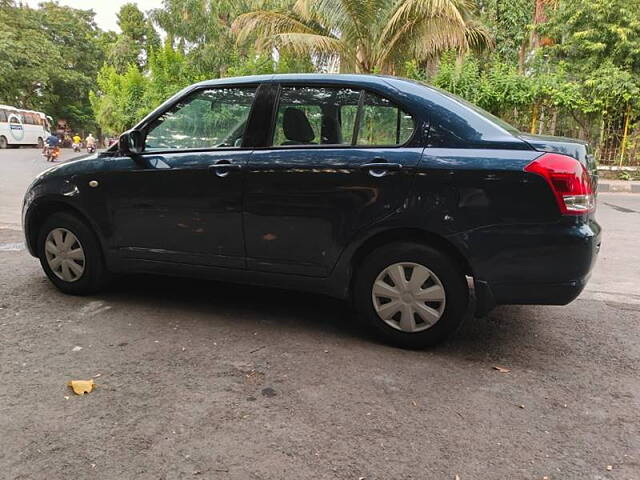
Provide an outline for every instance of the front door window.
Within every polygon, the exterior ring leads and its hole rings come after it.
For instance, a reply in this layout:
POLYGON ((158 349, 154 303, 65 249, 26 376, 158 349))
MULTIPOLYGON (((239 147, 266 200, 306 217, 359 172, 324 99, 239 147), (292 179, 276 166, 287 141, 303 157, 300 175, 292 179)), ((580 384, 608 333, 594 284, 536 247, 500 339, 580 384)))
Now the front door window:
POLYGON ((241 147, 245 128, 256 90, 255 86, 247 88, 219 88, 200 91, 188 97, 157 119, 147 133, 145 151, 159 151, 193 149, 212 149, 230 147, 241 147))

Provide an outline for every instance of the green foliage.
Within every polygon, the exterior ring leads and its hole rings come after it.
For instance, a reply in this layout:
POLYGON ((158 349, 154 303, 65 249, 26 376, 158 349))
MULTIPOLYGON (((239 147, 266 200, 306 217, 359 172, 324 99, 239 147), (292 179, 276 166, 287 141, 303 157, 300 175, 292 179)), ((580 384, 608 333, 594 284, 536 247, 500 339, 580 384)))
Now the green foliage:
POLYGON ((90 99, 98 123, 106 132, 111 133, 121 132, 131 127, 136 121, 141 119, 150 110, 146 104, 144 97, 147 81, 135 65, 130 65, 127 71, 123 74, 119 74, 113 66, 104 65, 98 74, 96 81, 98 92, 90 92, 90 99))
POLYGON ((472 3, 453 0, 366 0, 297 0, 291 8, 275 9, 257 9, 237 17, 232 25, 242 43, 246 44, 253 39, 258 51, 269 52, 275 49, 314 59, 322 67, 338 62, 342 71, 394 73, 401 70, 406 61, 413 59, 421 61, 431 58, 451 48, 461 52, 484 48, 492 43, 489 32, 476 20, 472 3))
POLYGON ((515 65, 496 60, 483 70, 480 62, 476 57, 470 56, 458 62, 453 56, 449 55, 444 57, 438 72, 432 80, 434 85, 458 95, 497 115, 500 115, 511 109, 529 105, 534 97, 534 83, 530 78, 518 73, 515 65))
POLYGON ((493 30, 495 37, 495 53, 500 58, 513 64, 517 63, 519 52, 523 45, 527 43, 530 33, 531 16, 534 9, 534 0, 481 0, 477 3, 482 14, 482 20, 493 30))
POLYGON ((104 60, 98 41, 98 31, 95 25, 93 12, 61 6, 53 2, 44 2, 38 10, 18 6, 13 2, 4 2, 0 7, 0 53, 0 102, 44 111, 56 118, 65 118, 76 128, 92 127, 93 117, 87 94, 92 85, 96 72, 104 60))
POLYGON ((123 33, 115 35, 111 42, 104 44, 104 48, 107 53, 107 63, 115 67, 118 72, 124 73, 132 63, 138 66, 140 70, 144 69, 152 50, 160 48, 160 39, 151 22, 135 4, 127 3, 122 6, 117 14, 118 24, 123 33))
POLYGON ((165 46, 157 51, 151 53, 149 61, 149 76, 143 100, 149 110, 160 104, 185 87, 195 82, 206 79, 205 76, 198 74, 182 53, 173 49, 169 44, 165 44, 165 46))
POLYGON ((555 59, 564 60, 575 68, 584 71, 592 70, 606 63, 616 66, 635 73, 640 73, 640 3, 636 0, 560 0, 548 23, 538 27, 543 34, 559 40, 556 44, 544 50, 555 59))

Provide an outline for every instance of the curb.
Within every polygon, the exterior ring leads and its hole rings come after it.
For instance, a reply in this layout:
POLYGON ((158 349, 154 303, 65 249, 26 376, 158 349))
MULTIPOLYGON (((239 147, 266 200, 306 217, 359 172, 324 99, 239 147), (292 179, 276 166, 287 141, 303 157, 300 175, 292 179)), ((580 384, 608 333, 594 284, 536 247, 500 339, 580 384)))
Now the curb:
POLYGON ((640 193, 640 183, 636 182, 632 182, 616 183, 599 180, 598 185, 598 192, 603 193, 640 193))

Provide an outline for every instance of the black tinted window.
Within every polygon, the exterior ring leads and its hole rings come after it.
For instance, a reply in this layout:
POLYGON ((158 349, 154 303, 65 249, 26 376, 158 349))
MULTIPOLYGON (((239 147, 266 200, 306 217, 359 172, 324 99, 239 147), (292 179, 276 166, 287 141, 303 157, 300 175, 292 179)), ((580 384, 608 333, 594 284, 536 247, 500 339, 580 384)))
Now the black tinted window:
POLYGON ((355 115, 361 91, 347 88, 317 87, 283 87, 280 94, 273 141, 274 145, 316 145, 321 144, 330 145, 351 144, 355 121, 355 115))
POLYGON ((245 127, 256 91, 255 86, 247 88, 220 88, 201 91, 189 96, 159 118, 149 130, 147 134, 145 150, 149 151, 175 149, 241 147, 245 127))

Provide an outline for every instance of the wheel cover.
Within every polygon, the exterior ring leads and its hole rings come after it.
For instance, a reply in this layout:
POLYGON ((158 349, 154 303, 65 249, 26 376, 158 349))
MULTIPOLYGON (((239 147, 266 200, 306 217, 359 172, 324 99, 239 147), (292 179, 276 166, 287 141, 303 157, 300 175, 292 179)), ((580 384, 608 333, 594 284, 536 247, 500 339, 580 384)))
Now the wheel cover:
POLYGON ((86 264, 84 250, 77 237, 70 231, 64 228, 55 228, 48 233, 45 242, 45 254, 47 263, 52 272, 60 279, 66 282, 74 282, 81 278, 84 272, 86 264))
POLYGON ((372 286, 372 299, 374 308, 380 319, 393 328, 403 332, 416 333, 430 328, 440 320, 444 311, 446 302, 446 292, 439 278, 428 268, 420 264, 408 262, 402 262, 393 264, 385 268, 377 277, 372 286))

